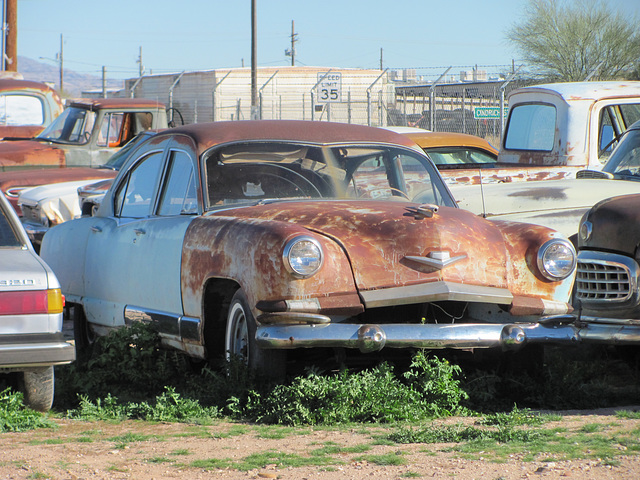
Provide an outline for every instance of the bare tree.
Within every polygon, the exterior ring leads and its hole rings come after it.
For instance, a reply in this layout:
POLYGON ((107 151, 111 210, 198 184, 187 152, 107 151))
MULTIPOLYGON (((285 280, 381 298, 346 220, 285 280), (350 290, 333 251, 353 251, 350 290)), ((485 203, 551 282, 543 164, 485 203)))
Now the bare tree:
POLYGON ((507 33, 507 39, 514 43, 525 61, 540 75, 561 81, 580 81, 588 79, 617 79, 633 76, 640 63, 640 24, 637 18, 625 16, 621 13, 612 11, 600 0, 577 0, 573 1, 551 0, 529 0, 522 23, 515 24, 507 33))

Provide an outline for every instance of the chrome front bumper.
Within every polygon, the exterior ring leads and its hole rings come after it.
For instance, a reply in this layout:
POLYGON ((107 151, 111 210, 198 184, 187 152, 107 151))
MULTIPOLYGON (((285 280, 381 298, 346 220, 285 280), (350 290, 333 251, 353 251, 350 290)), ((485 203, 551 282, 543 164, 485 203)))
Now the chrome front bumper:
POLYGON ((569 344, 586 343, 629 344, 640 343, 640 325, 619 325, 577 322, 576 317, 566 315, 542 318, 539 323, 489 324, 490 323, 458 324, 350 324, 339 323, 308 325, 263 325, 258 327, 256 334, 257 344, 263 349, 283 349, 329 347, 355 348, 365 353, 378 351, 385 347, 394 348, 461 349, 501 347, 506 350, 515 350, 527 344, 569 344))

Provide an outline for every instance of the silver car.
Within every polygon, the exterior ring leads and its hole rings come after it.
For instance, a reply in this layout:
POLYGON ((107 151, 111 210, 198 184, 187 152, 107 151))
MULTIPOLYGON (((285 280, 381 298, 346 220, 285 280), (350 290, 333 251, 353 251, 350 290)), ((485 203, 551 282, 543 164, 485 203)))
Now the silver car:
POLYGON ((58 280, 48 266, 35 252, 15 212, 4 196, 0 194, 0 375, 7 377, 24 395, 24 403, 35 410, 46 411, 51 408, 54 395, 54 365, 70 363, 75 359, 75 346, 64 340, 62 332, 64 300, 58 280))

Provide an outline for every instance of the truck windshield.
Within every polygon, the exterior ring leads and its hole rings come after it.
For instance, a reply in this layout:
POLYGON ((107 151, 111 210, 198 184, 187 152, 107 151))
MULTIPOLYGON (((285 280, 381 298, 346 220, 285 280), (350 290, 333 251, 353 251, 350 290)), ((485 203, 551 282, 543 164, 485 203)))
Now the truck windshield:
POLYGON ((35 138, 42 140, 65 144, 85 144, 89 141, 97 113, 86 109, 74 107, 68 108, 35 138))

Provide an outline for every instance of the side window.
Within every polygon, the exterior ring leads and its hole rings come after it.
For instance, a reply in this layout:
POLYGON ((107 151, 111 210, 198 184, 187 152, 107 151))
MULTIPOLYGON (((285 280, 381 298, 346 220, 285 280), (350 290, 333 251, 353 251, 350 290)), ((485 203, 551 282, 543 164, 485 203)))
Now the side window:
POLYGON ((148 112, 138 112, 131 115, 132 117, 132 135, 136 135, 141 132, 151 129, 153 126, 153 114, 148 112))
POLYGON ((0 208, 0 247, 9 247, 20 246, 21 243, 16 234, 6 214, 2 208, 0 208))
POLYGON ((115 207, 114 209, 116 216, 128 218, 141 218, 150 215, 156 186, 162 165, 163 152, 156 152, 151 154, 142 160, 129 172, 126 180, 120 185, 115 197, 115 207))
POLYGON ((194 170, 191 158, 185 152, 179 151, 172 151, 169 166, 161 197, 158 215, 167 215, 193 214, 197 213, 197 199, 194 170))
POLYGON ((525 104, 521 105, 517 105, 511 109, 504 145, 506 149, 517 150, 552 151, 554 143, 556 126, 556 110, 553 105, 543 104, 525 104))
POLYGON ((640 121, 640 104, 637 103, 633 104, 621 104, 619 107, 625 124, 627 128, 637 121, 640 121))
POLYGON ((123 125, 124 115, 123 113, 109 113, 103 117, 102 123, 100 129, 97 145, 104 147, 116 147, 121 146, 121 133, 123 125))
POLYGON ((605 108, 600 112, 599 137, 599 146, 598 157, 603 158, 607 158, 617 143, 609 109, 605 108))
POLYGON ((435 173, 432 168, 428 168, 426 162, 421 161, 417 158, 407 155, 399 155, 397 159, 403 171, 407 198, 414 202, 421 203, 430 203, 440 205, 447 205, 445 198, 439 188, 438 184, 432 180, 435 173))
POLYGON ((22 95, 0 95, 0 125, 12 126, 31 125, 42 125, 44 122, 44 113, 43 104, 40 98, 34 96, 22 95))

